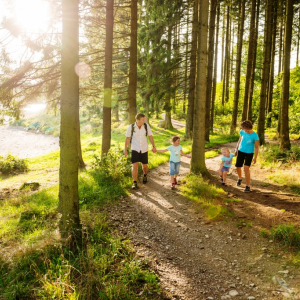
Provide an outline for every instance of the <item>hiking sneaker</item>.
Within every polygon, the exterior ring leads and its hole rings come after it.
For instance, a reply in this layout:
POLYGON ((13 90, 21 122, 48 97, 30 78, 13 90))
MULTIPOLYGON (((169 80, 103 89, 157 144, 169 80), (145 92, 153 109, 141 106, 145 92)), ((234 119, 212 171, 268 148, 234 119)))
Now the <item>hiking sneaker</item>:
POLYGON ((177 180, 178 179, 174 178, 174 183, 175 185, 178 184, 177 180))
POLYGON ((242 179, 238 179, 236 185, 239 186, 241 185, 242 179))
POLYGON ((250 192, 250 187, 248 186, 246 186, 244 192, 250 192))
POLYGON ((143 184, 147 183, 147 174, 144 174, 143 179, 143 184))
POLYGON ((222 186, 227 186, 225 182, 222 182, 222 186))
POLYGON ((171 189, 174 190, 175 188, 175 184, 173 182, 171 185, 171 189))
POLYGON ((132 187, 132 189, 137 189, 137 183, 138 182, 134 181, 132 187))

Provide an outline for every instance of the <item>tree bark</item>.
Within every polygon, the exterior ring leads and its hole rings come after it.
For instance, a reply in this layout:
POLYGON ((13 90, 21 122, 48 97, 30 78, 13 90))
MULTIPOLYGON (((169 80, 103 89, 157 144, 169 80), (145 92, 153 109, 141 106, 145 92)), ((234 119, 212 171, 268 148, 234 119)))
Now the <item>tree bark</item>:
POLYGON ((191 55, 190 60, 190 67, 189 86, 188 103, 186 123, 186 129, 185 134, 186 138, 190 139, 191 140, 193 136, 193 117, 194 111, 195 91, 196 69, 197 61, 196 63, 197 57, 197 49, 198 27, 198 1, 200 0, 194 0, 193 14, 192 33, 191 55))
POLYGON ((195 103, 194 120, 193 142, 192 151, 191 168, 191 172, 198 174, 206 174, 207 170, 205 164, 205 109, 206 103, 207 63, 207 48, 208 26, 208 14, 209 0, 200 0, 199 28, 198 42, 197 61, 197 78, 196 87, 197 87, 195 103))
POLYGON ((245 9, 245 0, 242 0, 240 4, 240 10, 238 34, 237 47, 236 64, 235 85, 234 97, 233 110, 231 127, 230 134, 234 134, 236 132, 237 120, 238 109, 238 105, 240 86, 241 61, 242 54, 243 38, 244 29, 245 9))
POLYGON ((114 17, 113 12, 114 0, 107 0, 106 9, 106 29, 105 52, 105 63, 104 86, 104 94, 103 117, 103 123, 102 146, 102 150, 101 157, 105 156, 108 152, 110 148, 111 142, 111 118, 112 96, 112 64, 113 42, 113 33, 114 17))
POLYGON ((272 118, 271 114, 272 110, 273 96, 274 74, 275 60, 276 45, 277 25, 277 14, 278 2, 277 0, 273 0, 273 6, 272 27, 272 36, 271 61, 270 74, 268 87, 267 106, 266 105, 267 115, 266 126, 269 127, 271 126, 272 118))
POLYGON ((212 87, 213 68, 214 66, 214 48, 215 26, 216 10, 217 4, 217 0, 211 0, 209 28, 209 38, 208 59, 207 81, 206 106, 205 123, 205 140, 209 142, 210 124, 210 109, 211 105, 212 87))
MULTIPOLYGON (((171 70, 169 76, 168 80, 169 84, 167 86, 167 91, 166 95, 164 108, 165 112, 165 129, 170 129, 172 128, 171 113, 171 87, 172 85, 171 70)), ((168 30, 168 36, 167 55, 167 65, 170 70, 171 58, 171 54, 172 34, 172 25, 169 25, 168 30)))
POLYGON ((137 113, 136 97, 137 81, 137 13, 138 15, 137 8, 137 0, 131 0, 131 13, 130 28, 131 32, 130 37, 130 46, 129 69, 129 76, 128 99, 128 119, 130 124, 135 122, 135 117, 137 113))
POLYGON ((265 108, 266 104, 267 90, 269 79, 270 72, 271 50, 271 42, 272 32, 271 28, 272 20, 272 0, 267 0, 266 3, 265 31, 264 36, 264 47, 263 64, 261 84, 260 100, 259 111, 258 126, 257 131, 259 138, 260 145, 265 144, 265 136, 264 138, 265 130, 265 108))
POLYGON ((248 52, 247 67, 245 84, 244 99, 242 116, 242 120, 246 120, 247 116, 249 100, 249 98, 251 74, 253 64, 255 49, 254 50, 255 40, 255 25, 256 5, 256 0, 252 0, 250 23, 249 36, 248 52))
POLYGON ((214 57, 214 68, 213 83, 212 102, 211 109, 210 124, 210 128, 212 134, 213 132, 214 120, 215 102, 216 92, 217 80, 218 60, 218 44, 219 30, 220 10, 220 3, 218 3, 217 6, 217 22, 216 39, 214 57))
POLYGON ((280 143, 280 150, 290 150, 291 147, 289 135, 289 91, 290 69, 291 47, 292 40, 293 18, 293 0, 286 0, 286 10, 285 27, 284 46, 283 69, 282 79, 281 102, 281 112, 280 143))
POLYGON ((225 49, 224 67, 223 69, 224 71, 223 80, 222 100, 222 104, 224 110, 225 99, 227 92, 227 83, 229 79, 229 67, 230 53, 229 55, 230 47, 229 35, 230 31, 230 23, 229 6, 227 6, 227 16, 226 31, 226 35, 225 44, 226 42, 225 49))
POLYGON ((60 141, 60 159, 59 182, 59 204, 58 209, 61 215, 59 226, 61 236, 65 241, 70 250, 77 251, 78 248, 82 248, 82 235, 79 214, 78 176, 78 126, 79 96, 79 78, 75 72, 75 66, 79 60, 79 24, 78 1, 68 0, 62 0, 62 22, 63 26, 62 37, 61 68, 61 118, 60 141))
POLYGON ((248 109, 247 116, 247 120, 253 121, 252 120, 252 103, 254 86, 254 82, 256 66, 256 62, 257 44, 258 36, 259 20, 260 4, 260 0, 257 1, 256 16, 255 36, 254 39, 254 57, 251 72, 250 82, 249 97, 248 109))

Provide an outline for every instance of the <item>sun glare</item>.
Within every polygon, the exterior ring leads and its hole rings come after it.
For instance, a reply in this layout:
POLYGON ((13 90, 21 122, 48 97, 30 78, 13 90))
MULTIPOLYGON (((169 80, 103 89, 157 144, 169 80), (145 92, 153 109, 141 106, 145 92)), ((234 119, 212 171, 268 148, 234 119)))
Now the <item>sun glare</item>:
POLYGON ((20 27, 21 30, 26 33, 31 34, 42 32, 47 30, 49 20, 50 16, 50 11, 49 2, 42 0, 14 0, 13 11, 13 16, 15 20, 20 27))

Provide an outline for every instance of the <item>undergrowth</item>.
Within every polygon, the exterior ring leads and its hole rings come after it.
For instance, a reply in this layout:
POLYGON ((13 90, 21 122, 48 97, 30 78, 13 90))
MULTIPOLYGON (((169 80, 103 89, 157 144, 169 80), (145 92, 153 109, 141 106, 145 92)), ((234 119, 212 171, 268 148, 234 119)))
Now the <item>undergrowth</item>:
POLYGON ((14 174, 23 173, 28 171, 28 165, 25 159, 21 159, 17 157, 10 154, 9 154, 5 156, 0 156, 0 171, 3 175, 7 175, 14 174))

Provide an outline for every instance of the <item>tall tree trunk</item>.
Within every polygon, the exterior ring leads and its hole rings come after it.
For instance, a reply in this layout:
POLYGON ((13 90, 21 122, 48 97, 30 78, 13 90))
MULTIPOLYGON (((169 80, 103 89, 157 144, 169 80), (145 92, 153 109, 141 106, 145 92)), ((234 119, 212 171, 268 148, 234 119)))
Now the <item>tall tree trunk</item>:
POLYGON ((230 27, 229 25, 230 23, 229 6, 227 6, 227 16, 226 29, 226 33, 225 44, 226 42, 225 49, 224 65, 223 72, 224 70, 223 78, 223 82, 222 99, 222 103, 223 109, 224 111, 225 97, 226 93, 227 89, 226 90, 227 84, 228 79, 229 81, 229 50, 230 46, 229 37, 230 27))
POLYGON ((210 108, 211 104, 212 86, 213 66, 214 68, 213 62, 214 64, 214 47, 215 25, 215 20, 216 14, 217 0, 211 0, 209 28, 209 38, 208 59, 207 81, 206 106, 205 123, 205 140, 209 142, 210 124, 210 108))
MULTIPOLYGON (((224 81, 224 71, 225 59, 224 55, 225 47, 225 18, 226 4, 224 0, 224 5, 222 17, 223 20, 222 25, 222 47, 221 64, 221 82, 224 81)), ((221 1, 220 4, 221 6, 221 1)))
POLYGON ((187 19, 186 36, 186 41, 185 58, 185 65, 184 82, 184 91, 183 108, 183 112, 185 115, 186 111, 186 102, 187 86, 187 82, 188 76, 187 78, 188 70, 188 57, 189 33, 190 35, 189 28, 189 16, 190 18, 189 12, 189 8, 187 11, 187 19))
POLYGON ((286 0, 286 10, 285 27, 284 46, 283 69, 282 80, 281 103, 281 112, 280 143, 280 150, 290 150, 291 147, 289 135, 289 91, 290 69, 291 47, 292 40, 293 14, 293 0, 286 0))
POLYGON ((191 172, 197 174, 201 173, 202 174, 208 173, 205 164, 205 112, 206 92, 207 76, 206 78, 207 70, 207 48, 208 26, 208 14, 209 0, 200 0, 199 29, 198 41, 197 62, 197 81, 196 85, 197 89, 195 102, 194 121, 193 142, 192 151, 191 168, 191 172))
POLYGON ((59 183, 59 204, 58 209, 61 215, 59 226, 61 237, 66 240, 68 248, 76 252, 77 247, 82 248, 82 237, 80 220, 79 215, 78 175, 78 128, 79 94, 79 78, 75 72, 75 66, 79 60, 79 24, 78 1, 68 0, 62 0, 62 20, 63 24, 61 62, 61 118, 60 141, 60 160, 59 183))
POLYGON ((249 102, 248 106, 247 119, 251 121, 252 121, 252 105, 254 86, 254 82, 256 66, 256 58, 257 48, 258 34, 259 24, 260 0, 257 0, 256 17, 255 35, 254 40, 254 52, 253 57, 254 55, 253 62, 251 72, 250 82, 249 97, 249 102))
POLYGON ((300 8, 299 11, 298 22, 298 26, 297 41, 297 58, 296 65, 298 68, 299 64, 299 52, 300 36, 300 8))
POLYGON ((245 84, 244 99, 242 116, 242 120, 246 120, 247 116, 249 99, 250 84, 251 72, 254 58, 255 48, 254 50, 255 39, 254 41, 255 35, 255 18, 256 4, 256 0, 252 0, 250 23, 249 36, 248 52, 247 67, 245 84))
POLYGON ((268 88, 268 95, 267 99, 268 101, 266 109, 267 109, 267 119, 266 126, 270 128, 272 120, 271 114, 272 110, 273 96, 274 75, 275 58, 276 46, 277 25, 277 14, 278 2, 277 0, 273 0, 273 7, 272 28, 272 36, 271 61, 270 74, 268 88))
POLYGON ((198 27, 198 1, 200 0, 194 0, 193 14, 192 33, 192 39, 191 52, 190 65, 189 88, 188 101, 188 105, 186 121, 186 129, 185 134, 188 139, 192 139, 193 133, 193 116, 194 112, 195 90, 196 71, 197 49, 198 27))
POLYGON ((103 117, 103 123, 102 146, 102 154, 101 152, 102 157, 106 155, 110 149, 111 139, 111 118, 112 96, 112 64, 113 42, 113 33, 114 17, 113 12, 114 0, 107 0, 106 9, 106 30, 105 53, 105 63, 104 86, 104 94, 103 117))
POLYGON ((229 26, 227 46, 227 61, 226 66, 227 64, 226 71, 226 78, 225 83, 226 81, 225 92, 225 100, 226 104, 229 100, 230 88, 230 79, 231 61, 231 55, 230 57, 231 49, 231 35, 232 19, 229 12, 230 10, 229 6, 228 8, 228 16, 229 16, 228 20, 229 26))
POLYGON ((215 103, 216 92, 217 80, 218 60, 218 44, 219 30, 220 10, 220 3, 217 3, 217 22, 216 39, 214 55, 214 66, 213 85, 212 100, 210 122, 210 129, 213 134, 214 119, 215 103))
POLYGON ((245 0, 242 0, 240 4, 240 10, 238 34, 237 47, 236 64, 235 85, 234 97, 233 110, 231 127, 230 134, 234 134, 236 132, 237 120, 238 109, 238 105, 240 86, 241 61, 242 54, 243 36, 244 30, 245 8, 245 0))
POLYGON ((261 84, 260 101, 259 112, 258 125, 257 132, 259 137, 259 141, 261 145, 265 144, 265 139, 264 135, 265 131, 265 107, 266 103, 267 91, 268 84, 270 72, 271 50, 271 42, 272 32, 271 28, 272 20, 272 0, 267 0, 266 3, 265 31, 264 36, 264 49, 263 62, 262 75, 261 84))
MULTIPOLYGON (((165 129, 170 129, 172 128, 171 113, 171 94, 172 82, 171 73, 173 72, 169 71, 170 73, 169 75, 167 89, 168 89, 166 94, 164 110, 165 110, 165 129)), ((169 69, 169 70, 172 68, 170 67, 171 61, 171 55, 172 35, 172 25, 169 25, 168 30, 168 36, 167 55, 167 65, 169 69)))
POLYGON ((130 46, 129 69, 129 76, 128 99, 128 117, 129 123, 135 123, 135 118, 137 111, 136 99, 137 79, 137 13, 138 15, 137 8, 137 0, 131 0, 131 15, 130 28, 131 32, 130 37, 130 46))

